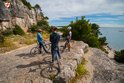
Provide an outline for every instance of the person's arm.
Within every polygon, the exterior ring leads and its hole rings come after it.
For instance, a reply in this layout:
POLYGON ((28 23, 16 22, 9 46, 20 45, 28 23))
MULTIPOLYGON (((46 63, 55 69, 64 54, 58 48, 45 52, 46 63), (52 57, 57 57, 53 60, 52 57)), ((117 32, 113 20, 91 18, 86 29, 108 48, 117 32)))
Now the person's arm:
POLYGON ((52 42, 52 34, 50 34, 50 42, 52 42))
POLYGON ((37 34, 38 42, 42 42, 41 43, 43 42, 42 35, 39 33, 37 34))
POLYGON ((57 42, 56 40, 57 44, 60 40, 60 36, 57 32, 57 38, 56 36, 57 40, 56 38, 57 42))

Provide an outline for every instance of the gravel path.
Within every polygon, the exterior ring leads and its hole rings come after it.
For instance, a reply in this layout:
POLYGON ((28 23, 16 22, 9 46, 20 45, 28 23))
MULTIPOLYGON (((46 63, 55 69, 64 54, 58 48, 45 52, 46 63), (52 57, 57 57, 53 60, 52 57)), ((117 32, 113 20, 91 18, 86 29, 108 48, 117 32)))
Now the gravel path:
POLYGON ((78 64, 80 64, 83 58, 84 52, 88 47, 88 45, 82 42, 78 42, 74 41, 73 40, 71 50, 69 53, 66 49, 65 52, 61 54, 61 72, 58 72, 58 67, 56 63, 55 63, 53 67, 53 71, 52 72, 48 71, 48 70, 50 66, 51 59, 51 55, 49 54, 45 54, 43 55, 39 54, 33 57, 34 56, 30 56, 30 52, 31 48, 35 46, 36 45, 33 45, 26 47, 15 50, 12 51, 4 54, 0 54, 0 83, 52 83, 52 80, 49 80, 54 78, 55 75, 57 77, 54 80, 55 83, 68 83, 71 78, 75 76, 75 69, 76 69, 78 64))
POLYGON ((30 54, 30 49, 36 45, 30 45, 32 46, 23 47, 25 48, 20 48, 16 50, 14 50, 10 52, 4 54, 0 54, 0 83, 44 83, 42 82, 48 83, 46 82, 50 80, 41 78, 40 73, 41 69, 40 66, 41 68, 40 64, 46 64, 41 62, 43 61, 42 59, 47 56, 38 55, 34 57, 31 57, 30 54))

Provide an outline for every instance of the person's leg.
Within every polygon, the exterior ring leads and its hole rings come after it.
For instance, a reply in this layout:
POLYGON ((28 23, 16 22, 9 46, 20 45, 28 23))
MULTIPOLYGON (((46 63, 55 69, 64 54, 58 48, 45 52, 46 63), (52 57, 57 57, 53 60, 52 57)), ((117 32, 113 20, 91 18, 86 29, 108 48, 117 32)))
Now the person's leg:
POLYGON ((54 61, 54 56, 53 49, 51 49, 52 59, 52 64, 54 61))
POLYGON ((48 53, 48 52, 44 46, 42 42, 41 45, 46 53, 48 53))
POLYGON ((41 53, 41 49, 42 47, 41 43, 39 43, 39 53, 41 53))
POLYGON ((67 43, 68 49, 69 52, 71 47, 70 44, 70 40, 68 40, 68 45, 67 43))
POLYGON ((67 39, 62 50, 63 53, 66 48, 68 43, 67 39))
POLYGON ((57 52, 60 59, 61 59, 61 56, 59 50, 59 46, 57 52))
POLYGON ((64 48, 62 49, 66 49, 68 41, 66 41, 64 45, 64 48))
POLYGON ((68 44, 68 51, 70 51, 70 41, 68 44))

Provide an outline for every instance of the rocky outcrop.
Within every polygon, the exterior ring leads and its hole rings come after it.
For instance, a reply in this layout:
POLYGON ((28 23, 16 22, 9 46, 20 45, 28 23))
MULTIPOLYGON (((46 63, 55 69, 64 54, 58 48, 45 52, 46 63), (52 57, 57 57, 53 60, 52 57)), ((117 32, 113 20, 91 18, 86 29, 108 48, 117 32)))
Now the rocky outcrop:
POLYGON ((90 61, 94 67, 93 73, 94 72, 93 76, 92 81, 91 83, 123 83, 124 81, 124 64, 120 64, 115 62, 113 59, 109 58, 107 54, 100 50, 95 48, 92 48, 91 50, 93 54, 90 58, 90 61))
POLYGON ((51 68, 51 63, 50 65, 51 59, 51 55, 47 54, 39 54, 35 56, 30 56, 30 49, 36 45, 33 45, 23 48, 18 49, 5 54, 1 54, 0 57, 0 83, 69 83, 69 80, 75 77, 75 71, 78 65, 79 64, 80 64, 84 57, 86 61, 87 61, 85 66, 88 71, 88 74, 77 80, 77 83, 123 83, 124 81, 124 64, 120 64, 115 62, 115 61, 108 57, 108 55, 99 49, 95 48, 89 48, 88 45, 82 42, 78 41, 73 41, 71 44, 72 47, 70 52, 69 53, 66 49, 65 52, 61 54, 61 72, 58 71, 58 67, 55 61, 55 64, 54 62, 53 70, 52 72, 48 70, 51 68), (88 50, 88 52, 85 51, 88 50))
POLYGON ((51 55, 45 54, 41 55, 41 54, 34 56, 30 56, 30 49, 35 46, 33 45, 29 46, 24 48, 18 49, 11 52, 5 54, 1 54, 0 57, 0 83, 69 83, 69 80, 75 76, 75 69, 76 69, 78 64, 80 64, 83 58, 84 52, 83 48, 84 49, 87 49, 88 47, 88 45, 82 42, 78 42, 74 41, 72 43, 72 48, 70 52, 69 53, 66 49, 65 52, 61 54, 61 72, 58 72, 58 67, 55 61, 55 64, 54 62, 53 71, 51 72, 49 71, 51 58, 51 55))
POLYGON ((33 8, 29 9, 28 7, 23 4, 21 0, 10 0, 11 6, 8 8, 6 8, 4 4, 5 2, 2 0, 0 0, 0 13, 1 11, 0 16, 0 29, 6 30, 4 29, 9 28, 13 28, 16 24, 20 26, 21 26, 22 29, 27 30, 29 27, 30 29, 30 26, 37 23, 37 19, 36 16, 38 12, 35 12, 37 11, 33 8))
MULTIPOLYGON (((99 49, 95 48, 89 48, 89 51, 83 56, 87 62, 85 65, 85 67, 89 73, 81 78, 77 80, 77 82, 75 83, 123 83, 124 81, 124 64, 120 64, 114 61, 114 60, 110 55, 109 53, 107 54, 99 49)), ((113 56, 112 53, 111 55, 113 56)))

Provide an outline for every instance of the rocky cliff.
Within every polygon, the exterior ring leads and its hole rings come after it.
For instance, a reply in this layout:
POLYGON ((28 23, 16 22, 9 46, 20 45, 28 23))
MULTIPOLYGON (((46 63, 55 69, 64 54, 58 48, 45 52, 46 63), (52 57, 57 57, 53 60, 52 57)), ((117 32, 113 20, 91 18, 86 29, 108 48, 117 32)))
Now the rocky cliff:
POLYGON ((110 59, 107 54, 102 51, 101 50, 96 48, 92 48, 88 47, 88 45, 82 42, 73 41, 71 44, 72 46, 71 51, 69 52, 65 50, 65 52, 61 54, 61 72, 58 72, 58 68, 56 63, 54 64, 52 73, 49 71, 51 58, 51 55, 47 54, 42 54, 44 55, 39 54, 35 56, 30 56, 30 49, 35 46, 33 45, 29 46, 24 48, 18 49, 8 53, 0 55, 0 83, 69 83, 70 80, 76 76, 76 71, 77 67, 81 62, 85 57, 86 62, 85 66, 88 72, 89 73, 85 75, 73 82, 71 83, 123 83, 124 81, 124 64, 119 64, 110 59))
MULTIPOLYGON (((0 0, 0 30, 5 30, 7 28, 13 28, 16 24, 20 26, 20 27, 26 31, 29 27, 30 29, 30 26, 37 23, 37 17, 36 17, 38 13, 37 11, 36 13, 36 8, 32 8, 30 9, 25 5, 24 4, 22 1, 22 0, 8 0, 10 1, 6 0, 0 0), (6 7, 5 4, 6 3, 10 3, 10 7, 6 7)), ((40 21, 42 18, 41 16, 41 18, 40 21)), ((24 1, 26 0, 23 0, 24 1)))

